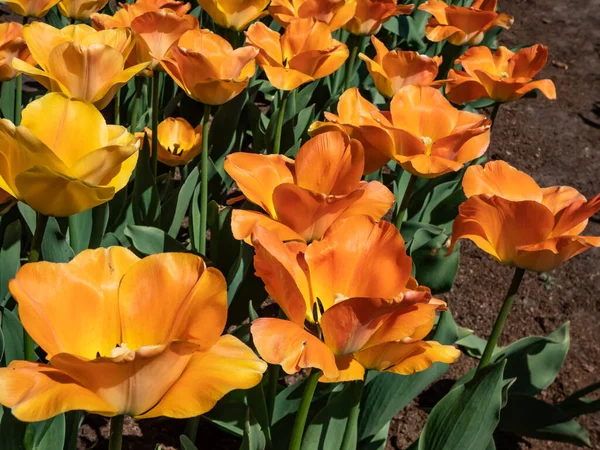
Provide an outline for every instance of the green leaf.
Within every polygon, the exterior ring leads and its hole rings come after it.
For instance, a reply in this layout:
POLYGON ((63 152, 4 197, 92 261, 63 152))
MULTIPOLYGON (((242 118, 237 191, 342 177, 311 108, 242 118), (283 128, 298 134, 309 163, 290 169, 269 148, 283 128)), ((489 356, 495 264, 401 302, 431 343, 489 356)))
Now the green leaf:
POLYGON ((6 365, 15 360, 22 360, 25 358, 24 353, 24 344, 23 327, 16 314, 5 308, 1 308, 2 316, 2 353, 6 365))
POLYGON ((26 450, 24 445, 23 440, 25 434, 26 426, 25 422, 20 422, 11 412, 10 408, 2 407, 3 411, 2 418, 0 422, 0 432, 2 448, 9 450, 26 450))
MULTIPOLYGON (((248 414, 251 414, 252 419, 256 419, 262 430, 266 430, 270 428, 270 422, 266 404, 265 396, 262 383, 259 383, 258 385, 246 391, 248 406, 248 414)), ((246 425, 245 436, 248 434, 247 423, 246 425)))
POLYGON ((0 112, 3 118, 7 119, 14 123, 15 121, 15 111, 16 99, 15 95, 16 89, 16 79, 12 79, 1 83, 0 108, 0 112))
POLYGON ((391 423, 389 422, 383 426, 381 430, 372 437, 370 441, 366 441, 359 446, 360 450, 385 450, 390 427, 391 423))
POLYGON ((434 294, 448 292, 452 287, 456 278, 459 266, 460 258, 460 247, 457 243, 451 255, 446 256, 447 252, 446 243, 449 237, 445 234, 442 234, 436 238, 431 240, 425 244, 417 251, 412 251, 410 256, 412 257, 415 268, 415 277, 420 284, 429 287, 434 294))
POLYGON ((101 246, 104 235, 106 231, 109 219, 109 207, 108 203, 106 203, 101 205, 97 206, 92 209, 92 223, 88 247, 92 249, 98 248, 101 246))
POLYGON ((26 204, 22 202, 18 202, 17 206, 19 211, 25 222, 31 234, 33 235, 35 231, 36 225, 36 214, 34 210, 26 204))
POLYGON ((160 204, 160 197, 150 162, 150 152, 148 139, 143 139, 142 149, 139 153, 138 161, 135 173, 134 185, 132 199, 132 208, 133 216, 136 225, 154 226, 158 226, 160 222, 160 215, 161 211, 160 204))
MULTIPOLYGON (((21 225, 19 220, 14 220, 5 227, 2 227, 4 232, 0 249, 0 304, 4 304, 4 301, 8 293, 8 283, 10 279, 14 278, 20 266, 21 238, 21 225)), ((2 225, 4 225, 4 221, 8 216, 2 217, 2 225)))
POLYGON ((61 263, 68 262, 76 255, 67 241, 66 236, 62 232, 55 217, 49 217, 48 220, 42 243, 42 256, 44 261, 61 263))
POLYGON ((209 420, 220 429, 239 438, 243 437, 245 427, 247 406, 245 402, 246 400, 246 393, 240 390, 236 390, 223 397, 211 411, 202 416, 209 420))
POLYGON ((549 440, 569 443, 580 446, 590 446, 590 439, 588 433, 577 422, 573 420, 560 408, 528 395, 511 393, 507 404, 502 411, 499 428, 512 433, 537 439, 549 440))
POLYGON ((499 421, 502 402, 503 372, 506 363, 503 361, 484 368, 470 381, 450 391, 432 410, 423 429, 419 442, 418 450, 478 450, 486 447, 492 438, 495 429, 499 421))
POLYGON ((169 236, 176 238, 178 234, 185 216, 187 212, 199 179, 199 171, 198 167, 195 167, 190 173, 181 187, 177 195, 175 212, 173 213, 171 222, 167 230, 169 236))
POLYGON ((196 446, 194 444, 187 436, 181 434, 180 439, 181 450, 198 450, 196 446))
POLYGON ((27 425, 24 442, 26 450, 36 450, 63 449, 65 438, 65 414, 61 414, 45 421, 30 423, 27 425))
POLYGON ((264 450, 266 447, 266 442, 265 437, 259 426, 257 422, 252 416, 248 410, 247 413, 247 418, 245 423, 244 434, 240 450, 264 450))
POLYGON ((91 209, 79 213, 69 217, 68 221, 69 223, 69 238, 70 236, 69 244, 72 248, 75 254, 77 254, 88 248, 93 224, 92 211, 91 209))
POLYGON ((144 226, 128 225, 125 230, 125 235, 130 238, 132 243, 136 250, 145 255, 150 255, 165 252, 187 252, 187 250, 178 242, 163 231, 157 228, 144 226))
POLYGON ((600 382, 596 382, 574 393, 565 399, 559 406, 569 417, 576 417, 583 414, 589 414, 597 412, 600 408, 600 399, 586 398, 585 396, 592 393, 600 388, 600 382))
POLYGON ((456 342, 456 346, 457 345, 470 356, 476 358, 480 358, 483 354, 487 341, 475 335, 471 331, 471 334, 463 337, 456 342))
POLYGON ((85 412, 81 411, 70 411, 65 413, 65 431, 66 429, 65 437, 64 450, 77 450, 78 438, 79 430, 82 424, 85 417, 85 412))

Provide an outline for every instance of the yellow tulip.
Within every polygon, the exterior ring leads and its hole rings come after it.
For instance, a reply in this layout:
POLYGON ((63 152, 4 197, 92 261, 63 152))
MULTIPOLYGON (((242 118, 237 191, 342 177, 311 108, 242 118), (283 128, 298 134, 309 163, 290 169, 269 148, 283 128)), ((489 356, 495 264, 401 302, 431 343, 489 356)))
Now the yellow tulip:
MULTIPOLYGON (((194 128, 185 119, 169 117, 158 125, 157 129, 158 133, 158 160, 167 165, 173 167, 187 164, 193 160, 201 151, 202 129, 202 124, 194 128)), ((152 130, 145 127, 145 131, 150 143, 152 140, 152 130)))
POLYGON ((246 29, 251 22, 269 14, 265 10, 271 1, 267 0, 197 0, 200 5, 211 17, 216 24, 222 27, 234 29, 240 31, 246 29))
POLYGON ((51 8, 57 4, 61 0, 7 0, 6 3, 10 10, 19 15, 26 17, 33 17, 40 18, 45 16, 51 8))
POLYGON ((85 250, 68 263, 27 263, 8 285, 19 306, 19 314, 26 330, 47 354, 50 365, 23 361, 14 361, 6 368, 0 369, 0 403, 11 408, 14 416, 23 421, 41 421, 67 411, 82 410, 106 416, 125 414, 141 418, 164 416, 178 418, 193 417, 209 411, 226 394, 235 389, 248 389, 258 384, 267 366, 250 348, 232 335, 221 335, 227 320, 227 284, 222 274, 214 268, 207 268, 201 257, 182 253, 163 253, 140 259, 124 247, 114 247, 106 249, 85 250))
POLYGON ((92 103, 99 109, 105 108, 119 89, 138 73, 148 66, 148 61, 125 69, 126 60, 133 47, 132 31, 125 29, 104 30, 98 32, 85 25, 70 26, 62 30, 37 22, 24 27, 23 33, 26 41, 40 69, 18 59, 13 59, 13 66, 16 70, 28 74, 52 92, 61 92, 71 98, 78 98, 92 103))
POLYGON ((124 127, 106 124, 102 114, 90 104, 79 100, 69 99, 61 93, 51 93, 31 103, 23 110, 21 125, 17 127, 6 119, 0 120, 0 189, 26 203, 39 213, 52 216, 69 216, 106 202, 113 198, 115 193, 126 186, 135 167, 138 157, 137 147, 134 143, 134 138, 124 127))
POLYGON ((14 78, 17 74, 16 70, 12 67, 12 62, 14 58, 25 60, 32 64, 36 64, 23 38, 23 27, 20 23, 14 22, 5 22, 0 25, 0 81, 6 81, 14 78))
POLYGON ((89 19, 91 14, 97 12, 105 7, 109 0, 62 0, 58 4, 58 8, 61 14, 66 17, 72 19, 77 19, 83 21, 89 19))

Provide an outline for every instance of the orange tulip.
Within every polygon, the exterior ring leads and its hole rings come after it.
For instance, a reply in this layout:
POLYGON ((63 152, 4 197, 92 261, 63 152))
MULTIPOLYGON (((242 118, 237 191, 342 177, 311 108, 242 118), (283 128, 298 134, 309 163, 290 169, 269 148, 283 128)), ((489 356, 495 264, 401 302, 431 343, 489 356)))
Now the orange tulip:
POLYGON ((290 23, 299 19, 313 18, 328 25, 331 31, 335 31, 343 26, 354 16, 356 9, 356 0, 272 0, 269 9, 269 13, 282 27, 287 27, 290 23))
POLYGON ((126 414, 141 418, 162 416, 185 418, 200 415, 212 409, 218 400, 233 389, 247 389, 259 384, 266 366, 244 343, 230 335, 220 336, 226 324, 227 308, 226 280, 218 270, 207 267, 201 257, 180 253, 157 254, 141 260, 126 248, 114 247, 107 249, 85 250, 68 263, 61 264, 44 262, 24 265, 8 286, 19 305, 19 314, 24 327, 47 354, 50 365, 15 360, 6 368, 0 369, 0 403, 11 408, 14 415, 21 421, 41 421, 70 410, 83 410, 107 416, 126 414))
POLYGON ((239 48, 234 50, 227 40, 205 29, 185 32, 176 44, 161 62, 163 67, 188 96, 204 104, 217 105, 224 104, 239 94, 247 87, 249 80, 255 73, 255 59, 258 52, 254 48, 248 47, 239 48))
POLYGON ((401 4, 397 6, 397 0, 356 0, 356 10, 354 16, 344 25, 344 29, 355 35, 372 35, 377 34, 383 24, 394 16, 411 14, 414 8, 413 4, 405 5, 401 4))
POLYGON ((246 0, 242 1, 236 0, 197 0, 200 5, 211 17, 216 24, 222 27, 240 31, 246 29, 251 22, 269 14, 265 10, 269 4, 269 0, 246 0))
POLYGON ((133 20, 146 12, 155 11, 166 9, 173 11, 180 16, 184 16, 191 8, 191 4, 175 0, 137 0, 134 4, 120 3, 121 8, 113 16, 105 14, 101 14, 95 13, 90 16, 94 27, 99 30, 124 27, 130 27, 133 20))
POLYGON ((396 50, 390 52, 382 42, 372 35, 371 40, 376 50, 376 57, 372 60, 364 54, 359 54, 359 58, 366 62, 368 70, 374 81, 377 90, 386 97, 390 98, 406 85, 426 86, 438 86, 441 82, 433 82, 437 76, 439 66, 442 61, 442 57, 428 57, 417 52, 396 50))
POLYGON ((589 201, 574 188, 563 186, 541 188, 531 177, 502 161, 494 161, 486 164, 485 168, 478 166, 468 167, 463 180, 463 187, 468 200, 459 207, 459 215, 453 225, 451 251, 457 240, 463 238, 469 239, 500 262, 537 272, 551 271, 567 260, 591 247, 600 247, 600 237, 581 236, 590 217, 600 210, 600 194, 589 201))
POLYGON ((514 20, 512 16, 495 12, 496 10, 497 0, 476 0, 471 7, 460 7, 453 5, 449 5, 445 2, 440 0, 429 0, 425 3, 420 5, 419 9, 432 14, 426 27, 426 36, 430 41, 437 42, 445 40, 456 46, 467 45, 478 45, 483 39, 486 32, 496 27, 510 28, 514 20))
POLYGON ((233 210, 232 229, 235 239, 248 239, 256 225, 265 227, 276 232, 281 240, 298 240, 310 242, 315 239, 320 239, 329 227, 342 218, 360 214, 365 214, 378 221, 387 213, 394 201, 394 196, 386 187, 377 181, 367 182, 362 181, 364 154, 361 144, 339 132, 330 132, 311 138, 299 151, 295 161, 281 155, 266 155, 246 153, 237 153, 227 156, 224 169, 235 181, 248 200, 260 206, 267 214, 246 210, 233 210))
POLYGON ((6 22, 0 24, 0 81, 7 81, 15 77, 17 74, 16 70, 12 67, 12 60, 16 58, 27 61, 30 64, 36 64, 32 56, 23 37, 23 26, 16 22, 6 22))
POLYGON ((133 37, 130 30, 123 29, 102 31, 98 32, 86 25, 73 25, 60 30, 40 22, 36 22, 24 27, 23 33, 28 46, 40 68, 38 69, 24 61, 13 59, 13 67, 19 71, 27 74, 53 92, 61 92, 71 98, 78 98, 92 103, 99 109, 106 108, 118 90, 149 64, 143 63, 125 69, 125 62, 134 45, 133 37))
MULTIPOLYGON (((194 128, 185 119, 169 117, 158 125, 158 160, 167 165, 173 167, 187 164, 193 160, 201 151, 202 129, 202 124, 194 128)), ((144 128, 150 143, 152 140, 152 130, 148 128, 144 128)))
POLYGON ((41 18, 45 16, 51 8, 57 4, 61 0, 6 0, 6 3, 10 10, 19 15, 25 17, 32 17, 41 18))
POLYGON ((546 63, 548 55, 548 48, 540 44, 524 48, 515 53, 501 45, 493 56, 489 48, 481 46, 471 48, 456 61, 462 65, 463 70, 451 70, 448 77, 450 80, 446 88, 447 97, 454 103, 464 103, 482 98, 486 98, 501 102, 507 102, 517 100, 530 91, 538 89, 548 98, 552 100, 556 99, 556 91, 553 82, 547 79, 533 81, 533 77, 543 68, 546 63))
POLYGON ((353 216, 337 222, 325 234, 322 240, 308 245, 298 242, 283 243, 275 233, 262 227, 256 227, 252 237, 256 251, 254 263, 257 275, 262 278, 268 292, 279 304, 289 320, 262 318, 254 321, 251 330, 255 346, 263 359, 271 364, 280 364, 286 373, 293 374, 304 368, 317 368, 323 371, 322 382, 333 382, 363 379, 365 368, 408 375, 426 369, 436 361, 450 363, 456 360, 460 352, 452 346, 443 346, 436 342, 422 340, 433 328, 436 310, 445 308, 445 303, 432 297, 429 289, 419 286, 410 275, 413 265, 404 248, 404 242, 397 229, 392 224, 383 221, 376 223, 368 216, 353 216), (321 330, 314 334, 306 330, 321 330))
POLYGON ((339 69, 348 57, 349 53, 346 45, 334 39, 328 26, 324 23, 311 19, 303 19, 292 22, 282 35, 270 29, 262 23, 253 24, 246 33, 247 44, 254 47, 258 50, 257 62, 265 72, 269 80, 276 88, 288 91, 296 88, 301 85, 327 76, 339 69))
MULTIPOLYGON (((312 137, 325 132, 338 130, 359 141, 363 144, 365 161, 363 174, 369 174, 379 169, 387 163, 390 159, 388 155, 381 152, 375 142, 371 140, 370 135, 364 135, 363 130, 368 130, 370 134, 374 133, 379 124, 374 115, 380 111, 377 107, 361 96, 357 88, 351 88, 344 92, 340 97, 337 109, 338 115, 326 111, 324 114, 328 122, 316 122, 312 124, 309 129, 309 133, 312 137)), ((386 133, 382 128, 381 133, 386 133)))
POLYGON ((77 19, 83 21, 88 20, 92 14, 104 8, 108 2, 108 0, 61 0, 58 4, 58 8, 61 14, 66 17, 72 19, 77 19))

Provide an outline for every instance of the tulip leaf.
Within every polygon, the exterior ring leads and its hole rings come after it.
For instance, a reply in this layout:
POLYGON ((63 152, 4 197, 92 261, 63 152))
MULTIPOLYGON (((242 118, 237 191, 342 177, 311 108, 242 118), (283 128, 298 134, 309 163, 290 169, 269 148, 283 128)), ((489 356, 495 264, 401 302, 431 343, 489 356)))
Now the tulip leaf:
MULTIPOLYGON (((263 434, 267 432, 270 433, 270 423, 263 386, 260 382, 258 385, 246 391, 248 406, 248 414, 255 418, 263 432, 263 434)), ((248 424, 246 424, 245 436, 248 434, 248 424)))
POLYGON ((245 426, 247 406, 245 402, 246 400, 246 393, 240 390, 236 390, 228 394, 219 401, 215 407, 203 416, 219 428, 224 431, 239 438, 243 437, 245 426))
POLYGON ((63 449, 65 438, 65 417, 63 413, 59 415, 45 421, 29 423, 26 429, 24 441, 25 450, 38 450, 63 449))
POLYGON ((92 209, 92 225, 91 229, 89 242, 88 247, 92 249, 98 248, 102 245, 102 241, 108 224, 109 216, 109 205, 107 203, 97 206, 92 209))
POLYGON ((360 450, 385 450, 390 427, 391 423, 389 422, 382 427, 380 431, 373 436, 370 441, 362 442, 360 446, 360 450))
POLYGON ((26 224, 32 236, 35 232, 36 224, 36 214, 34 210, 26 204, 22 202, 18 202, 17 205, 18 209, 26 224))
POLYGON ((44 261, 61 263, 68 262, 75 256, 75 253, 69 244, 65 235, 61 230, 58 221, 53 217, 49 217, 43 239, 42 244, 42 256, 44 261))
POLYGON ((411 251, 411 255, 415 268, 415 277, 420 284, 429 287, 434 294, 448 292, 453 286, 458 271, 460 258, 460 246, 458 243, 454 248, 453 253, 447 256, 447 248, 446 244, 449 238, 444 232, 441 235, 431 240, 424 245, 417 251, 411 251))
POLYGON ((2 441, 2 449, 19 450, 26 450, 23 442, 27 424, 18 420, 11 412, 10 408, 0 406, 3 410, 2 418, 0 422, 0 434, 2 441))
POLYGON ((181 450, 198 450, 197 448, 191 440, 185 435, 180 435, 180 440, 181 450))
POLYGON ((418 450, 478 450, 487 446, 492 439, 493 433, 499 421, 502 404, 503 376, 505 361, 484 367, 472 380, 451 390, 432 410, 426 422, 419 440, 418 450))
POLYGON ((594 398, 587 398, 585 396, 594 392, 600 388, 600 382, 597 382, 577 391, 565 399, 559 406, 569 417, 576 417, 583 414, 589 414, 597 412, 600 408, 600 399, 594 398))
POLYGON ((150 152, 148 139, 144 139, 142 149, 139 153, 138 163, 136 168, 132 200, 132 207, 133 217, 136 225, 154 226, 158 226, 160 222, 160 197, 152 169, 150 163, 150 152))
POLYGON ((245 133, 245 116, 242 115, 244 108, 250 97, 247 89, 240 94, 228 102, 220 106, 214 116, 210 126, 209 137, 209 146, 211 149, 210 157, 215 160, 234 151, 238 151, 241 145, 242 139, 245 133))
POLYGON ((200 207, 199 200, 201 185, 197 184, 194 190, 192 197, 191 206, 191 210, 189 218, 189 231, 192 248, 197 252, 199 252, 200 238, 200 207))
POLYGON ((181 228, 181 226, 187 212, 199 179, 199 171, 198 167, 194 167, 185 180, 178 192, 176 202, 176 207, 172 216, 165 214, 164 218, 172 217, 170 223, 166 229, 166 224, 162 228, 168 230, 168 235, 175 239, 181 228))
POLYGON ((125 234, 131 241, 136 250, 145 255, 150 255, 165 252, 185 252, 187 251, 180 243, 158 228, 134 225, 128 225, 125 230, 125 234))
POLYGON ((65 413, 65 427, 66 431, 65 438, 65 442, 63 450, 77 450, 78 438, 79 430, 82 424, 85 417, 85 412, 81 411, 70 411, 65 413))
POLYGON ((240 450, 264 450, 266 447, 266 442, 265 437, 258 423, 250 413, 250 410, 247 410, 247 416, 244 429, 244 434, 240 450))
POLYGON ((470 333, 457 341, 456 344, 458 346, 470 356, 476 358, 481 358, 487 342, 486 340, 479 337, 472 333, 470 333))
POLYGON ((0 305, 4 305, 8 295, 8 283, 16 274, 20 267, 21 239, 21 225, 19 220, 14 220, 6 225, 4 224, 8 222, 9 216, 7 215, 2 217, 2 221, 0 224, 0 229, 3 233, 0 251, 0 305))
POLYGON ((552 405, 529 395, 511 393, 507 404, 502 410, 499 428, 504 431, 537 439, 565 442, 581 446, 590 446, 590 439, 586 430, 568 416, 560 407, 552 405))
POLYGON ((69 226, 69 236, 70 238, 69 243, 75 254, 77 254, 88 248, 93 224, 92 209, 70 216, 68 220, 69 226))
POLYGON ((24 360, 24 344, 23 327, 16 313, 11 311, 4 307, 0 309, 2 313, 2 321, 1 325, 2 335, 2 350, 1 354, 4 358, 5 365, 8 366, 9 363, 15 360, 24 360))
MULTIPOLYGON (((445 373, 448 369, 448 364, 436 363, 426 370, 409 376, 403 376, 391 373, 385 373, 370 372, 367 380, 361 404, 358 426, 358 434, 361 445, 365 442, 370 442, 383 426, 388 422, 402 409, 431 384, 445 373)), ((458 337, 456 325, 449 310, 441 313, 435 332, 431 339, 447 345, 454 343, 458 337)))

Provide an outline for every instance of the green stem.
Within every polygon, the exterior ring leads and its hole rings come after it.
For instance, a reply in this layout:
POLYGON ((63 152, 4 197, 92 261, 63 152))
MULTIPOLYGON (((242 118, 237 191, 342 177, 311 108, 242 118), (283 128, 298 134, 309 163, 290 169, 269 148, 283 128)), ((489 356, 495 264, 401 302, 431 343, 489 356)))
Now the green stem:
POLYGON ((195 445, 196 442, 200 419, 200 415, 195 417, 192 417, 187 420, 184 433, 195 445))
MULTIPOLYGON (((358 380, 353 383, 357 383, 357 390, 354 404, 352 406, 348 418, 340 450, 352 450, 353 444, 355 445, 354 433, 357 427, 361 400, 364 387, 364 380, 358 380)), ((365 377, 366 379, 366 372, 365 377)))
POLYGON ((489 364, 492 358, 493 353, 496 347, 505 322, 508 316, 522 280, 526 269, 518 268, 517 266, 510 286, 499 314, 498 315, 490 336, 486 345, 483 355, 477 368, 477 372, 478 372, 489 364))
POLYGON ((501 104, 500 102, 496 102, 494 105, 490 118, 491 122, 492 122, 491 127, 492 130, 496 122, 496 118, 500 108, 501 104))
POLYGON ((19 74, 16 78, 15 87, 15 125, 20 125, 22 112, 22 81, 23 75, 19 74))
POLYGON ((308 416, 309 410, 318 382, 318 381, 322 374, 320 370, 313 370, 306 382, 299 409, 298 409, 292 432, 291 441, 290 440, 289 450, 300 450, 306 422, 308 416))
MULTIPOLYGON (((33 237, 28 262, 32 263, 40 261, 41 251, 41 247, 44 235, 48 220, 48 216, 38 213, 36 220, 36 228, 33 237)), ((33 340, 24 329, 24 345, 25 359, 28 361, 36 361, 37 357, 35 353, 35 344, 33 340)))
POLYGON ((354 76, 354 69, 360 46, 361 42, 361 37, 351 34, 349 38, 350 56, 346 64, 346 69, 344 85, 344 91, 348 90, 351 86, 352 80, 354 76))
POLYGON ((279 365, 274 364, 269 366, 268 373, 268 381, 266 397, 266 403, 268 414, 269 420, 272 420, 274 410, 274 406, 277 393, 278 381, 280 369, 279 365))
POLYGON ((411 175, 406 188, 400 201, 400 192, 398 189, 398 198, 395 200, 399 203, 399 207, 395 219, 395 225, 399 230, 404 219, 404 214, 408 207, 409 202, 415 185, 418 178, 416 175, 412 174, 411 175))
POLYGON ((209 159, 208 154, 209 122, 211 109, 211 105, 205 104, 202 122, 202 140, 201 163, 201 172, 200 213, 200 231, 199 235, 200 239, 199 246, 199 251, 202 255, 206 255, 206 243, 207 221, 208 199, 208 173, 209 159))
POLYGON ((151 156, 152 169, 155 179, 157 174, 158 150, 158 133, 157 126, 158 128, 159 92, 159 72, 153 70, 152 81, 152 101, 151 105, 152 121, 151 125, 152 127, 152 158, 151 156))
POLYGON ((121 91, 120 89, 116 92, 114 100, 114 124, 116 125, 120 125, 120 118, 121 98, 121 91))
POLYGON ((131 120, 130 127, 130 131, 134 134, 137 130, 137 125, 138 125, 141 106, 143 94, 143 87, 145 82, 145 78, 140 76, 134 77, 136 90, 135 94, 131 120))
POLYGON ((109 445, 108 450, 122 450, 122 439, 124 419, 124 415, 119 415, 111 418, 110 425, 110 432, 109 445))
POLYGON ((282 91, 282 98, 277 117, 276 131, 273 146, 273 154, 280 154, 281 139, 282 131, 287 103, 288 97, 292 91, 282 91))

